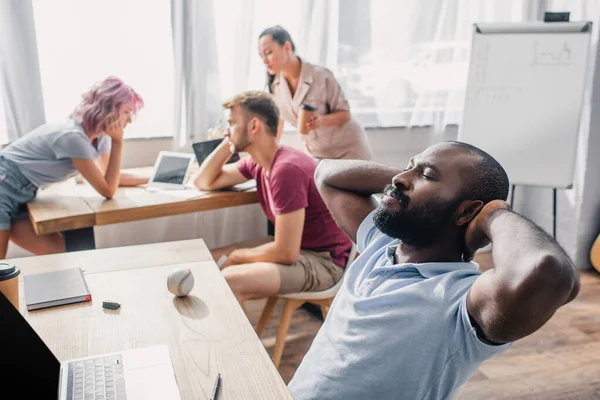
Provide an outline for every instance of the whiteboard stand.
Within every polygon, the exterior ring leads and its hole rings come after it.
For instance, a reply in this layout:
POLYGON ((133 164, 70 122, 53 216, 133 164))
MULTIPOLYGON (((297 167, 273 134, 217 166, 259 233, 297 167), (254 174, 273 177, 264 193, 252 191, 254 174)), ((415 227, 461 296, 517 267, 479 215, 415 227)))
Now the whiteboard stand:
POLYGON ((557 210, 557 189, 553 187, 553 237, 556 241, 556 236, 557 210))
MULTIPOLYGON (((556 239, 557 214, 557 188, 553 188, 553 202, 552 206, 553 210, 553 226, 552 230, 553 238, 556 239)), ((511 184, 511 191, 510 206, 512 210, 514 207, 514 198, 515 184, 511 184)))
POLYGON ((514 190, 516 185, 553 188, 553 235, 556 239, 557 189, 568 189, 573 185, 578 140, 585 94, 589 83, 589 59, 592 25, 591 21, 571 22, 538 22, 474 24, 469 69, 462 120, 459 126, 458 140, 475 146, 487 152, 504 167, 511 183, 511 208, 514 204, 514 190))

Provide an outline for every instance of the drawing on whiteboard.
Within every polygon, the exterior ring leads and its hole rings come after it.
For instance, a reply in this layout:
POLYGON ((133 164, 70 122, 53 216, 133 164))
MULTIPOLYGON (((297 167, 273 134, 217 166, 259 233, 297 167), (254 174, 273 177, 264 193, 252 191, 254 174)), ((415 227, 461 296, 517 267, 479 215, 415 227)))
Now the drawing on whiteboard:
POLYGON ((476 89, 474 94, 476 100, 481 101, 501 103, 509 102, 522 93, 522 89, 515 87, 481 87, 476 89))
POLYGON ((565 40, 560 48, 556 46, 550 46, 548 45, 544 46, 536 40, 534 43, 533 65, 570 65, 572 60, 572 51, 568 44, 569 43, 565 40))

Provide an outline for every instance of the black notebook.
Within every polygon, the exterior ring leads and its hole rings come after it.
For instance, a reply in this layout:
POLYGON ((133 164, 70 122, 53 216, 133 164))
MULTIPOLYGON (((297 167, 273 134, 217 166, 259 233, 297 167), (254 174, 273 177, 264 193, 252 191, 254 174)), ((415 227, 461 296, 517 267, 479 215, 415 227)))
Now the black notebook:
POLYGON ((73 268, 64 270, 23 276, 25 296, 25 300, 28 311, 62 305, 82 302, 91 301, 91 294, 88 288, 83 272, 80 268, 73 268))

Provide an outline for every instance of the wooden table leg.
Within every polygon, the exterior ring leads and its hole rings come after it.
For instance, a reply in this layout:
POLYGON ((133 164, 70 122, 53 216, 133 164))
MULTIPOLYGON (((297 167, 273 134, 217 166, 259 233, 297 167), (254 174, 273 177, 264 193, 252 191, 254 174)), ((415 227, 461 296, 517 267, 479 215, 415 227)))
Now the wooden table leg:
POLYGON ((65 245, 65 251, 69 252, 95 249, 94 231, 93 227, 86 227, 88 228, 83 228, 66 231, 63 232, 63 234, 65 245))

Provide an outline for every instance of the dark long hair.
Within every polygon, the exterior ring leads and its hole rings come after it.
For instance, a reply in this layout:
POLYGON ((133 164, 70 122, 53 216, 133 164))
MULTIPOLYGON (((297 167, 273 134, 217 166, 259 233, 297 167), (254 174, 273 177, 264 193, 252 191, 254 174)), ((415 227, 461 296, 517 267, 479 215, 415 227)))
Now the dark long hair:
MULTIPOLYGON (((295 52, 295 45, 288 31, 281 26, 277 25, 266 29, 259 35, 259 39, 267 35, 271 36, 272 40, 283 46, 288 40, 291 45, 292 51, 295 52)), ((268 90, 272 93, 271 86, 275 78, 275 75, 271 74, 267 70, 267 79, 266 81, 268 90)))

